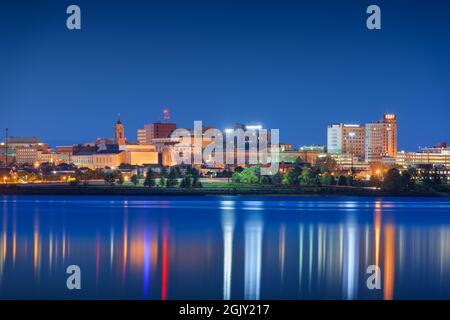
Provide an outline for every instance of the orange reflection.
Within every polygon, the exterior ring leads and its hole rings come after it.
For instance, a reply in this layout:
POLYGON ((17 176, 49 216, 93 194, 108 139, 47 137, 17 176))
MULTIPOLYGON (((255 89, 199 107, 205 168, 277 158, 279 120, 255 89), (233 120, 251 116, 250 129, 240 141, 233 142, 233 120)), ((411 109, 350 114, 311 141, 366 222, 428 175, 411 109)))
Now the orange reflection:
POLYGON ((132 229, 133 231, 131 232, 130 237, 130 248, 129 252, 130 260, 130 268, 139 268, 143 265, 145 248, 144 235, 140 232, 138 233, 132 229))
POLYGON ((50 231, 49 236, 49 268, 51 271, 52 267, 53 253, 53 233, 54 232, 50 231))
POLYGON ((381 203, 380 201, 376 201, 375 206, 375 219, 374 223, 375 233, 375 265, 379 267, 379 260, 380 240, 381 220, 381 203))
POLYGON ((394 287, 395 267, 395 236, 394 229, 393 225, 389 224, 384 227, 385 240, 384 247, 384 281, 383 285, 384 289, 384 300, 392 300, 393 298, 394 287))
POLYGON ((13 266, 15 263, 16 259, 17 243, 17 239, 16 230, 14 229, 13 233, 13 237, 12 241, 13 241, 12 246, 12 250, 13 258, 12 256, 13 262, 13 266))
POLYGON ((34 225, 33 244, 33 261, 34 271, 35 273, 38 271, 39 263, 39 243, 40 239, 39 230, 39 224, 37 216, 35 218, 34 225))
MULTIPOLYGON (((380 244, 381 221, 381 201, 376 201, 375 204, 375 216, 374 220, 375 238, 375 264, 378 268, 379 266, 380 244)), ((377 270, 374 272, 378 273, 379 268, 374 269, 377 270)))
POLYGON ((3 217, 3 239, 2 244, 3 248, 2 249, 3 257, 3 261, 6 261, 7 245, 7 214, 5 210, 3 217))
POLYGON ((280 226, 279 239, 279 263, 281 272, 280 273, 281 280, 283 280, 284 275, 285 257, 285 233, 286 233, 284 224, 281 224, 280 226))
POLYGON ((168 271, 168 246, 167 244, 168 240, 168 236, 166 227, 164 227, 163 232, 163 238, 162 259, 162 290, 161 288, 162 294, 162 300, 166 300, 167 298, 167 291, 168 271))
POLYGON ((128 247, 128 222, 127 213, 125 213, 124 218, 124 224, 123 243, 123 251, 122 270, 122 283, 123 287, 125 285, 126 271, 127 267, 128 247))
POLYGON ((63 228, 62 239, 62 259, 63 263, 65 262, 66 248, 66 241, 65 228, 63 228))

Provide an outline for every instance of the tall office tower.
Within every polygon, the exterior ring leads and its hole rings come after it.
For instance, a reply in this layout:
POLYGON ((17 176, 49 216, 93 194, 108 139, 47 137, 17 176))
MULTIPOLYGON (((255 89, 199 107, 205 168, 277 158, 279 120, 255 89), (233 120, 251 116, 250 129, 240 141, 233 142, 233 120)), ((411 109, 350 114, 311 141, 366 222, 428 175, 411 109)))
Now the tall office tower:
POLYGON ((115 140, 116 144, 121 145, 125 145, 126 143, 125 135, 124 131, 124 127, 122 123, 119 114, 119 117, 115 127, 115 140))
POLYGON ((328 126, 327 131, 327 147, 328 153, 346 153, 354 155, 358 157, 361 161, 364 160, 365 154, 365 130, 364 126, 357 124, 344 124, 333 124, 328 126))
POLYGON ((145 139, 142 139, 142 141, 145 141, 145 144, 152 144, 152 140, 154 139, 161 138, 169 138, 171 134, 176 128, 176 124, 174 123, 166 123, 156 122, 154 123, 145 125, 144 127, 145 133, 145 139))
POLYGON ((397 154, 397 122, 396 115, 394 114, 384 114, 383 118, 383 122, 385 125, 385 144, 386 152, 389 157, 393 157, 395 158, 397 154))
POLYGON ((366 124, 366 137, 365 156, 367 162, 381 162, 383 157, 388 157, 395 158, 397 154, 397 122, 395 114, 385 114, 382 120, 375 123, 366 124))

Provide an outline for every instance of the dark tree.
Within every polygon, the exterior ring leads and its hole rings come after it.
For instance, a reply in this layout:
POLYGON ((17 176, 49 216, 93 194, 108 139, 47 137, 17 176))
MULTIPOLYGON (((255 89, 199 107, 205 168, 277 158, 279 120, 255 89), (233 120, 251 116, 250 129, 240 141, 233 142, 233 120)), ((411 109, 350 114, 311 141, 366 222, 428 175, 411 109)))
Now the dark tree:
POLYGON ((340 186, 347 186, 347 177, 342 175, 340 177, 339 175, 338 184, 340 186))
POLYGON ((139 183, 139 176, 135 174, 131 177, 131 181, 136 187, 139 183))
POLYGON ((395 168, 391 168, 393 169, 389 169, 385 176, 383 183, 383 189, 387 191, 392 193, 396 193, 401 192, 407 190, 405 179, 401 175, 399 170, 395 168))
POLYGON ((156 183, 155 176, 155 174, 151 168, 150 167, 147 171, 147 173, 144 182, 144 186, 149 187, 154 187, 156 183))
POLYGON ((176 187, 178 185, 178 181, 177 174, 176 170, 172 168, 169 173, 168 176, 166 183, 166 186, 169 187, 176 187))

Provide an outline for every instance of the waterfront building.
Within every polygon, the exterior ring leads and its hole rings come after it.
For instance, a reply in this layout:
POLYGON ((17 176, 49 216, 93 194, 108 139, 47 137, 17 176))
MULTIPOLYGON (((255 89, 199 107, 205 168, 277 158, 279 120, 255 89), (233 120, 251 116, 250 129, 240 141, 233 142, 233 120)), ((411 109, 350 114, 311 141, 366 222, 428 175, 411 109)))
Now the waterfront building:
POLYGON ((334 154, 345 153, 352 154, 358 157, 358 160, 363 161, 365 156, 365 129, 363 125, 357 124, 345 124, 341 123, 339 124, 333 124, 328 126, 327 131, 327 147, 328 153, 334 154))
POLYGON ((7 145, 8 159, 8 163, 11 164, 15 162, 20 165, 28 164, 32 165, 38 161, 38 153, 50 153, 51 151, 47 143, 42 143, 39 138, 35 137, 8 137, 7 141, 1 143, 0 158, 0 162, 4 163, 6 160, 5 154, 7 145))
POLYGON ((280 143, 279 146, 280 152, 288 151, 292 151, 293 149, 293 148, 292 144, 282 143, 280 143))
POLYGON ((323 145, 304 145, 299 148, 300 151, 315 151, 321 153, 326 153, 327 149, 327 147, 323 145))
POLYGON ((331 154, 351 154, 357 156, 359 161, 364 161, 369 163, 380 162, 389 158, 395 159, 397 152, 397 118, 395 114, 384 114, 382 120, 372 123, 368 123, 364 125, 356 124, 332 124, 327 127, 327 152, 331 154))
POLYGON ((15 149, 8 148, 6 152, 6 147, 4 142, 1 142, 0 145, 0 166, 4 166, 7 160, 8 163, 5 165, 10 165, 14 163, 16 157, 16 153, 15 149), (7 151, 7 155, 6 153, 7 151))
POLYGON ((73 155, 74 151, 74 146, 56 146, 56 152, 59 154, 64 154, 69 156, 69 158, 73 155))
POLYGON ((317 159, 321 152, 312 150, 302 150, 301 149, 297 150, 281 151, 279 154, 279 161, 285 163, 291 163, 291 164, 296 162, 299 157, 303 163, 307 163, 312 166, 316 164, 317 159))
POLYGON ((361 161, 359 161, 359 158, 355 155, 348 153, 337 153, 335 154, 326 153, 318 155, 318 159, 323 157, 329 156, 336 161, 337 166, 339 170, 346 171, 352 171, 357 172, 364 171, 368 171, 369 167, 369 164, 365 162, 361 161))
POLYGON ((91 169, 94 169, 94 153, 92 152, 80 152, 76 154, 74 154, 71 158, 71 162, 79 168, 83 167, 91 169))
POLYGON ((400 165, 406 168, 406 167, 418 165, 442 165, 446 167, 450 168, 450 150, 443 149, 440 153, 434 152, 438 150, 433 150, 433 152, 409 152, 402 151, 397 153, 396 160, 396 164, 400 165))
POLYGON ((9 137, 7 143, 8 141, 8 148, 14 149, 17 147, 37 146, 41 144, 41 142, 39 138, 35 137, 9 137))
POLYGON ((427 153, 431 153, 446 154, 450 155, 450 148, 449 146, 448 148, 446 143, 441 143, 440 145, 432 147, 426 147, 420 148, 420 152, 427 153))
POLYGON ((159 122, 155 122, 150 124, 146 124, 143 129, 138 129, 138 140, 139 144, 144 145, 152 144, 154 139, 166 138, 170 138, 171 133, 176 129, 176 124, 174 123, 159 122))
POLYGON ((74 155, 82 153, 90 153, 92 154, 98 151, 98 147, 96 145, 92 144, 77 144, 79 145, 74 145, 72 149, 72 154, 74 155))
POLYGON ((57 161, 58 156, 57 153, 52 152, 48 152, 38 151, 37 154, 37 162, 42 163, 56 163, 57 161))
POLYGON ((125 162, 126 164, 142 166, 142 165, 159 164, 159 155, 154 146, 152 145, 133 145, 127 144, 129 145, 123 145, 119 147, 119 151, 120 150, 125 152, 125 162))
POLYGON ((100 151, 94 154, 93 155, 93 165, 94 169, 100 169, 109 168, 114 169, 118 167, 122 164, 125 163, 126 157, 125 159, 126 154, 125 151, 117 150, 119 151, 111 151, 107 150, 105 151, 100 151))
POLYGON ((390 157, 395 158, 397 154, 397 122, 396 115, 392 114, 384 114, 383 120, 373 123, 366 124, 365 137, 365 160, 368 162, 381 162, 383 157, 390 157))
POLYGON ((25 165, 23 164, 32 165, 38 161, 38 149, 36 145, 32 146, 17 146, 15 147, 16 159, 16 163, 20 165, 25 165))
POLYGON ((97 138, 95 142, 95 145, 98 149, 98 151, 111 150, 118 150, 118 145, 114 139, 106 138, 97 138))

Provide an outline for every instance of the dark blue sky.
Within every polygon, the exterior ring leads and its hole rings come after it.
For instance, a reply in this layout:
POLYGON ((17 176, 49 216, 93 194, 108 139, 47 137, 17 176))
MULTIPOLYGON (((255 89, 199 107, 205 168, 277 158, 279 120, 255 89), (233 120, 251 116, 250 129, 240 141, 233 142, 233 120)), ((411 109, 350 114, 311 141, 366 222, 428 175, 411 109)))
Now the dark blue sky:
POLYGON ((92 141, 97 137, 111 136, 117 114, 121 112, 128 139, 136 140, 136 128, 160 118, 163 107, 170 108, 173 121, 184 127, 191 127, 194 120, 203 120, 205 124, 222 129, 236 122, 258 122, 269 128, 279 128, 282 141, 297 145, 326 143, 326 125, 335 122, 367 122, 379 119, 384 112, 397 112, 399 119, 399 149, 412 149, 449 140, 450 98, 450 1, 351 1, 280 1, 215 0, 203 1, 93 1, 44 1, 0 0, 0 128, 9 127, 13 136, 39 136, 53 145, 92 141), (382 31, 369 31, 366 27, 366 7, 377 3, 382 9, 382 31), (77 3, 82 9, 82 31, 66 30, 66 7, 77 3))

